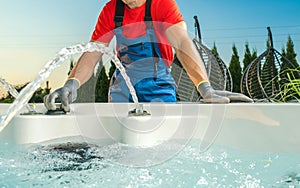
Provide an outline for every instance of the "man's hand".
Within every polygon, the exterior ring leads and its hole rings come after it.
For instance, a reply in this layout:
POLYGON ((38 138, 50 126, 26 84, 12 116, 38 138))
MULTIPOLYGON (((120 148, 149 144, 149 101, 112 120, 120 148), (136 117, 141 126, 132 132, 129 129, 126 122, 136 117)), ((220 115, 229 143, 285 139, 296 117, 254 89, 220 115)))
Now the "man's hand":
POLYGON ((56 90, 52 93, 44 97, 44 103, 45 107, 49 110, 56 110, 55 100, 60 98, 62 109, 63 107, 64 111, 69 112, 70 110, 69 104, 75 101, 77 97, 77 89, 79 88, 80 84, 78 80, 74 79, 69 79, 65 84, 64 86, 56 90))
POLYGON ((227 91, 215 90, 212 88, 209 82, 203 82, 197 87, 198 91, 203 98, 205 103, 222 103, 239 102, 243 102, 252 103, 253 101, 252 99, 244 95, 239 93, 235 93, 227 91))

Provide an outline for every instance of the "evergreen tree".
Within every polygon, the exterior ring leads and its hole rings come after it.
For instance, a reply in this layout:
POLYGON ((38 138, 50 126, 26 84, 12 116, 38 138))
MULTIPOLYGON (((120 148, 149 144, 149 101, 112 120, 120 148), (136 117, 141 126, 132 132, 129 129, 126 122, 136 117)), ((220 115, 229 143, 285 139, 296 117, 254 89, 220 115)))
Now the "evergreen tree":
POLYGON ((101 72, 98 75, 97 84, 96 82, 95 101, 98 102, 108 102, 108 96, 109 84, 109 80, 107 75, 106 70, 104 66, 99 66, 98 71, 96 72, 101 72))
MULTIPOLYGON (((284 82, 288 81, 287 73, 288 74, 292 73, 290 72, 292 71, 298 68, 299 68, 299 64, 297 62, 296 58, 297 54, 295 53, 294 48, 293 42, 290 36, 289 35, 288 40, 286 46, 286 51, 283 47, 282 50, 282 56, 281 61, 282 63, 280 69, 280 75, 283 83, 284 82)), ((295 72, 294 76, 296 77, 294 78, 298 78, 300 77, 299 73, 295 72)))
POLYGON ((248 41, 245 45, 245 52, 243 62, 243 73, 245 70, 252 61, 252 55, 250 51, 248 41))
POLYGON ((216 57, 220 57, 219 56, 215 42, 214 43, 213 47, 211 51, 216 57))
POLYGON ((280 76, 282 80, 282 84, 285 84, 283 83, 288 81, 287 73, 288 75, 288 69, 292 68, 291 67, 291 65, 288 59, 287 58, 286 52, 284 46, 282 49, 281 55, 282 53, 281 61, 282 63, 280 69, 280 76))
POLYGON ((282 56, 286 57, 286 54, 284 46, 282 49, 282 53, 281 51, 282 56))
POLYGON ((280 87, 281 89, 286 88, 285 95, 281 100, 285 102, 290 100, 294 100, 295 98, 299 98, 299 94, 292 88, 296 86, 292 84, 290 84, 291 80, 298 79, 300 78, 299 68, 299 64, 297 62, 296 58, 297 54, 295 53, 294 48, 293 42, 290 36, 288 36, 288 39, 286 45, 286 50, 283 46, 281 55, 282 55, 281 61, 282 63, 280 69, 280 87))
POLYGON ((248 66, 250 64, 257 58, 257 54, 256 49, 255 51, 254 49, 252 54, 251 51, 250 51, 248 42, 246 42, 245 47, 245 52, 243 62, 243 71, 241 72, 244 72, 248 66))
MULTIPOLYGON (((36 90, 33 94, 29 101, 29 103, 43 103, 43 100, 44 96, 50 93, 50 88, 48 86, 48 80, 47 82, 47 87, 45 89, 41 88, 41 87, 36 90)), ((14 102, 15 98, 9 93, 8 94, 6 97, 0 99, 0 103, 10 103, 14 102)), ((20 93, 22 89, 26 87, 29 83, 26 83, 21 85, 15 86, 15 90, 16 89, 18 93, 20 93)))
POLYGON ((288 35, 288 40, 286 46, 286 54, 285 54, 287 59, 293 64, 296 69, 297 67, 298 69, 299 65, 297 62, 296 57, 297 55, 294 50, 294 46, 293 42, 290 35, 289 37, 288 35))
POLYGON ((115 64, 111 61, 111 66, 110 67, 109 74, 108 77, 109 75, 109 80, 110 80, 116 69, 116 68, 115 64))
POLYGON ((29 101, 29 103, 43 103, 43 98, 45 94, 43 89, 42 88, 38 88, 33 95, 29 101))
POLYGON ((46 96, 48 94, 50 94, 51 87, 50 89, 49 85, 49 81, 46 81, 46 85, 45 92, 46 96))
POLYGON ((252 55, 250 51, 248 42, 246 42, 245 47, 245 52, 243 62, 243 73, 245 70, 252 61, 252 55))
POLYGON ((236 47, 234 43, 232 48, 233 52, 233 55, 232 53, 231 59, 229 65, 229 71, 231 72, 233 84, 233 92, 240 92, 240 85, 242 74, 242 70, 240 64, 237 48, 236 47))
POLYGON ((254 49, 252 53, 252 57, 251 58, 253 62, 258 56, 257 55, 257 51, 254 49))

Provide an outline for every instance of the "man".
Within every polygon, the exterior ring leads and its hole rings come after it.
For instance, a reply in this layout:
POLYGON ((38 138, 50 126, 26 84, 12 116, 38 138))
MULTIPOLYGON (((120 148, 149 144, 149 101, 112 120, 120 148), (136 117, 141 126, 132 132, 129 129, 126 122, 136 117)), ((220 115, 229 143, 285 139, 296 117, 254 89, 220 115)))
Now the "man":
MULTIPOLYGON (((92 36, 91 41, 97 42, 108 45, 113 37, 116 36, 118 56, 126 70, 136 91, 139 102, 151 102, 155 101, 166 102, 176 102, 176 87, 173 79, 170 73, 170 66, 173 60, 173 48, 178 58, 206 103, 228 103, 232 101, 237 101, 252 102, 252 100, 241 94, 214 90, 210 85, 203 62, 188 35, 186 25, 177 5, 174 0, 110 0, 104 7, 99 16, 98 21, 92 36)), ((86 52, 80 58, 70 74, 68 79, 64 86, 56 90, 51 94, 45 97, 45 106, 50 110, 56 110, 55 99, 59 98, 65 111, 69 111, 69 103, 75 101, 77 94, 77 89, 91 77, 94 71, 94 68, 102 56, 101 52, 86 52)), ((117 69, 112 79, 109 95, 109 102, 131 102, 132 98, 123 78, 117 69)))

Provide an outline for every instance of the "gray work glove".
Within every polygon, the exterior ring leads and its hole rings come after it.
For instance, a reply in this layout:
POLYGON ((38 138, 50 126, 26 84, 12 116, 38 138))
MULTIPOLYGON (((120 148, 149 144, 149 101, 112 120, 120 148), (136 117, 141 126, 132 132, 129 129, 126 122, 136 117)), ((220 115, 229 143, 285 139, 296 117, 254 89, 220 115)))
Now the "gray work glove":
POLYGON ((78 89, 80 85, 78 80, 74 79, 68 79, 64 86, 56 90, 52 93, 44 97, 44 103, 45 107, 49 110, 56 110, 55 100, 58 99, 61 101, 61 107, 65 112, 69 112, 70 110, 69 104, 75 101, 77 97, 77 89, 78 89))
POLYGON ((202 97, 205 103, 222 103, 239 102, 243 102, 252 103, 253 101, 252 99, 240 93, 235 93, 228 91, 214 90, 211 86, 209 82, 204 82, 200 84, 197 89, 200 94, 202 97))

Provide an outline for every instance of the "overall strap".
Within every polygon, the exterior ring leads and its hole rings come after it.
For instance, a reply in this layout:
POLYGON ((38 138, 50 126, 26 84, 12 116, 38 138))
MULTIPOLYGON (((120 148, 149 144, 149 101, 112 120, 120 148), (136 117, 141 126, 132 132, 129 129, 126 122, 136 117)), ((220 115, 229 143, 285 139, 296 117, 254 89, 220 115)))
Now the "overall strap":
POLYGON ((152 0, 146 0, 146 4, 145 15, 144 20, 147 26, 147 29, 153 28, 152 20, 151 11, 151 4, 152 0))
POLYGON ((121 27, 122 25, 123 20, 124 16, 124 10, 125 4, 121 1, 123 0, 117 0, 116 4, 115 13, 114 21, 115 23, 115 28, 121 27))
MULTIPOLYGON (((121 27, 123 22, 124 15, 124 11, 125 5, 122 1, 123 0, 117 0, 116 4, 115 13, 114 21, 115 23, 115 28, 121 27)), ((146 0, 146 6, 144 20, 147 26, 147 29, 152 28, 153 28, 151 12, 151 4, 152 0, 146 0)))

